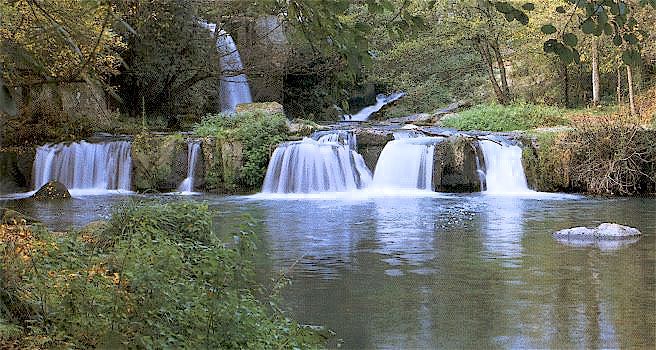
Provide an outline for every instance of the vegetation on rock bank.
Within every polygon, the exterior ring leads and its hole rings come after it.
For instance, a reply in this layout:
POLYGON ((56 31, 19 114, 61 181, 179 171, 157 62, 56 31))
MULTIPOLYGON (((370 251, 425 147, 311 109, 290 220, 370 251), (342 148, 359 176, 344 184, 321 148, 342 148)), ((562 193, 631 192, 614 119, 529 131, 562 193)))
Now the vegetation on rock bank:
POLYGON ((250 111, 239 112, 231 115, 222 114, 210 115, 206 117, 194 129, 195 134, 202 137, 215 137, 217 141, 215 147, 222 147, 214 153, 219 155, 225 154, 226 142, 237 142, 242 149, 241 168, 235 173, 226 173, 226 168, 220 169, 218 159, 208 166, 208 175, 206 187, 212 188, 217 186, 222 179, 224 185, 230 189, 252 190, 260 187, 263 181, 271 154, 277 145, 288 137, 287 119, 284 114, 278 113, 271 114, 259 109, 250 111), (223 179, 219 178, 222 169, 223 179))
POLYGON ((316 332, 285 317, 275 305, 275 292, 283 283, 274 287, 274 296, 265 296, 270 305, 261 302, 263 290, 253 283, 252 256, 254 249, 254 234, 246 226, 237 230, 228 243, 219 239, 212 230, 212 214, 207 205, 182 201, 168 204, 153 202, 133 202, 116 209, 110 221, 97 223, 77 232, 55 233, 38 226, 26 226, 23 222, 0 226, 0 343, 27 349, 58 348, 214 348, 237 349, 311 348, 320 346, 323 340, 316 332))

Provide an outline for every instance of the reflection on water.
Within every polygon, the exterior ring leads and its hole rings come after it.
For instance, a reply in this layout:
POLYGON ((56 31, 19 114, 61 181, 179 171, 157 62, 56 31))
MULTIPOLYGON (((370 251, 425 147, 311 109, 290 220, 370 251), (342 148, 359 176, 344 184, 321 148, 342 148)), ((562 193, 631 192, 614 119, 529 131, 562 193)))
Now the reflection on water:
MULTIPOLYGON (((194 196, 189 200, 206 200, 221 213, 217 218, 218 227, 228 234, 248 213, 257 221, 256 228, 261 234, 259 263, 260 279, 265 280, 277 271, 289 269, 293 284, 284 293, 285 304, 293 317, 305 323, 326 325, 337 333, 330 346, 343 342, 343 347, 355 349, 382 348, 655 348, 656 342, 656 202, 654 198, 599 199, 548 197, 532 198, 492 197, 478 194, 445 196, 306 199, 267 200, 241 197, 194 196), (603 221, 637 226, 645 235, 635 242, 608 249, 601 246, 578 246, 559 243, 550 236, 553 231, 575 226, 596 226, 603 221)), ((101 199, 89 197, 58 204, 13 201, 2 204, 24 209, 27 213, 55 226, 78 226, 109 214, 111 203, 125 201, 126 197, 112 196, 101 199)), ((162 200, 176 200, 175 196, 164 196, 162 200)))

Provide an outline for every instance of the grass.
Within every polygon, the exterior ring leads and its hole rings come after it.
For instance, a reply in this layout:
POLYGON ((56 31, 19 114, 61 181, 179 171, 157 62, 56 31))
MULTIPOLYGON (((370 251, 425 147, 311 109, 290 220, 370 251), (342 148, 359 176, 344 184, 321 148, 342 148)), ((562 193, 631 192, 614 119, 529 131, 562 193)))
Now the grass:
POLYGON ((485 104, 476 106, 460 113, 445 117, 441 121, 442 126, 454 128, 460 130, 481 130, 503 132, 519 130, 527 130, 542 127, 549 127, 561 125, 569 125, 570 121, 566 116, 567 112, 565 110, 555 107, 520 102, 507 106, 496 104, 485 104))

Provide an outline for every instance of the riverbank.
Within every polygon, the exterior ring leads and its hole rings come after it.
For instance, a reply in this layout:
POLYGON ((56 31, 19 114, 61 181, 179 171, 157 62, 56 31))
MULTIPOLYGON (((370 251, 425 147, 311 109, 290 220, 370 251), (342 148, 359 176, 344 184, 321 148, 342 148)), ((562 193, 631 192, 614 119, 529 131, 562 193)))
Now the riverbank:
POLYGON ((165 204, 152 201, 131 201, 117 207, 109 221, 96 221, 82 228, 64 232, 53 232, 40 225, 28 225, 20 219, 0 224, 0 342, 9 348, 114 347, 135 346, 145 348, 278 348, 282 347, 315 348, 325 341, 318 333, 287 318, 276 306, 276 297, 286 278, 280 275, 270 291, 262 288, 253 281, 253 259, 256 237, 245 222, 239 227, 221 228, 224 235, 220 237, 211 225, 215 214, 206 204, 183 201, 165 204))

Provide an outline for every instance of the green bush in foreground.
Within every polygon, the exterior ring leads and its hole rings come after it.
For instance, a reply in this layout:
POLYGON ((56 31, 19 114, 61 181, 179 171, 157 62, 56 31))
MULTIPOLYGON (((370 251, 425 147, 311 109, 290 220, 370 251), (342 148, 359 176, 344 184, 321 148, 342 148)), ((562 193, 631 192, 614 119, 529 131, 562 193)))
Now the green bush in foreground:
POLYGON ((322 339, 314 332, 284 317, 274 305, 265 307, 254 295, 259 291, 252 279, 253 232, 240 229, 230 244, 220 241, 211 230, 212 215, 206 204, 183 202, 169 204, 136 202, 116 210, 108 224, 99 226, 95 231, 85 230, 77 234, 59 235, 42 230, 29 231, 3 225, 0 243, 0 316, 0 344, 19 344, 21 348, 137 348, 244 349, 311 348, 321 346, 322 339))
POLYGON ((259 188, 263 182, 270 156, 276 146, 287 138, 288 129, 286 117, 282 114, 268 114, 260 110, 253 112, 246 112, 231 114, 208 115, 193 129, 198 136, 213 136, 221 140, 234 140, 243 143, 243 167, 235 180, 237 186, 246 189, 259 188))
POLYGON ((442 126, 455 128, 459 130, 481 130, 503 132, 518 130, 526 130, 541 127, 547 127, 559 125, 568 125, 569 121, 563 117, 564 112, 561 109, 554 107, 524 103, 517 103, 512 105, 506 106, 495 104, 478 105, 467 110, 454 115, 445 117, 441 121, 442 126))

